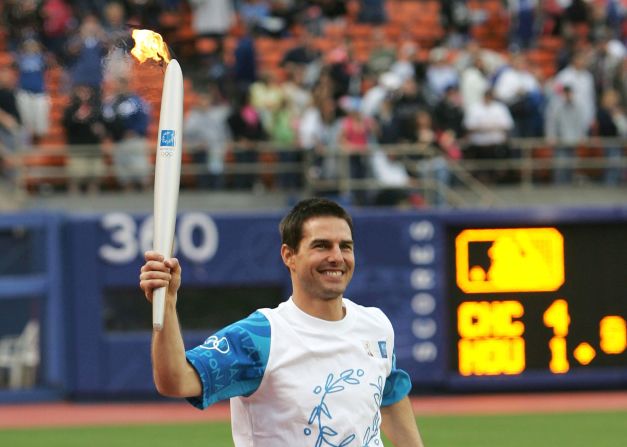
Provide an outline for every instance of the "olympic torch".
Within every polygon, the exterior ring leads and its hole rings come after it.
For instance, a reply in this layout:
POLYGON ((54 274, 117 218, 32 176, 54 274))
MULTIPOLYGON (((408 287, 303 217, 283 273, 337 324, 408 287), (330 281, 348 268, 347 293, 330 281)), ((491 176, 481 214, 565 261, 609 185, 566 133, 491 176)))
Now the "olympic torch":
MULTIPOLYGON (((131 53, 142 62, 148 58, 159 60, 163 59, 167 64, 163 85, 158 132, 158 141, 156 153, 154 185, 154 227, 153 250, 167 258, 172 257, 179 191, 182 150, 183 92, 183 77, 179 63, 175 60, 170 60, 167 48, 158 34, 148 30, 133 30, 133 37, 136 43, 131 53), (157 56, 151 52, 156 48, 157 56)), ((154 289, 152 305, 153 315, 153 329, 159 331, 163 328, 165 306, 166 288, 154 289)))

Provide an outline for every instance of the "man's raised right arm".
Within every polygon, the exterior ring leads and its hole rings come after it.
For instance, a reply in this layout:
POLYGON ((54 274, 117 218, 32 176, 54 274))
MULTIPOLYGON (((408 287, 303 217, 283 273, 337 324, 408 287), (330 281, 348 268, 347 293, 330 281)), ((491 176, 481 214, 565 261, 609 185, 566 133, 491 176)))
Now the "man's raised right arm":
POLYGON ((202 385, 197 372, 189 363, 186 358, 185 349, 176 311, 177 292, 181 282, 181 268, 176 258, 166 259, 161 255, 149 250, 145 255, 145 264, 141 267, 140 280, 140 286, 149 302, 152 302, 153 290, 162 287, 167 287, 164 320, 162 331, 153 331, 151 354, 154 381, 157 389, 160 394, 171 397, 194 397, 202 395, 202 385))

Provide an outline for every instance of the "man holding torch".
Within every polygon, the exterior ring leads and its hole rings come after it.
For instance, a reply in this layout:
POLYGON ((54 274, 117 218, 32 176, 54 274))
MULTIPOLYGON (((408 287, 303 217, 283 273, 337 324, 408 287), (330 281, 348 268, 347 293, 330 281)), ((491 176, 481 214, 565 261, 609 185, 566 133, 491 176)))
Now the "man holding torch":
POLYGON ((232 430, 235 446, 277 447, 284 446, 381 446, 381 429, 396 447, 423 447, 408 396, 411 386, 408 374, 396 367, 393 329, 389 320, 379 309, 362 307, 342 296, 353 275, 355 263, 352 218, 344 209, 332 201, 314 198, 301 201, 285 216, 280 225, 282 242, 280 252, 291 278, 292 296, 276 308, 259 310, 211 335, 201 346, 185 351, 176 311, 177 293, 181 283, 181 268, 176 258, 167 258, 155 251, 147 251, 140 275, 140 286, 148 300, 152 302, 155 289, 166 289, 163 326, 153 334, 152 349, 153 373, 157 390, 165 396, 186 398, 199 409, 230 398, 232 430))

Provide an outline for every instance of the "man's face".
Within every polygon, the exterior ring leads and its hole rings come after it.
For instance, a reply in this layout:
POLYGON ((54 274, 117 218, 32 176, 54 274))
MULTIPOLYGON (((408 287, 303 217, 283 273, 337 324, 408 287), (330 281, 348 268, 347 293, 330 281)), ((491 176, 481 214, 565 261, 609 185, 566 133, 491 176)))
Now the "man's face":
POLYGON ((352 277, 355 263, 351 230, 347 222, 340 218, 328 216, 311 218, 303 224, 303 236, 296 252, 284 244, 281 251, 283 259, 292 274, 294 293, 299 295, 303 298, 314 300, 318 299, 329 300, 341 297, 352 277))

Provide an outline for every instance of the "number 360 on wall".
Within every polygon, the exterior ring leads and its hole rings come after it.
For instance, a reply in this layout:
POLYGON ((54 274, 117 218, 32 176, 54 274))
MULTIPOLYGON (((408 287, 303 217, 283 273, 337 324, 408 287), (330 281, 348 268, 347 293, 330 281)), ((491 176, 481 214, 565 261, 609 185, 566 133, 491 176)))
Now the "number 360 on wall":
MULTIPOLYGON (((124 264, 132 262, 138 257, 143 257, 144 252, 152 249, 153 239, 153 218, 151 214, 139 222, 129 213, 115 212, 102 215, 101 226, 108 234, 108 239, 99 249, 99 256, 104 260, 113 264, 124 264)), ((175 256, 182 256, 193 263, 205 263, 212 259, 218 249, 218 232, 217 227, 213 219, 204 213, 192 212, 178 215, 173 252, 175 256)))

